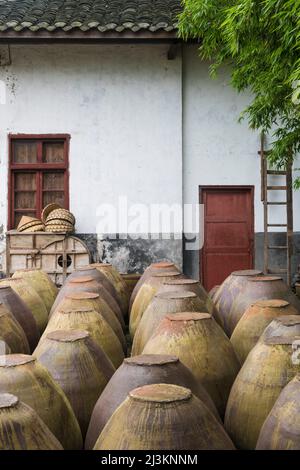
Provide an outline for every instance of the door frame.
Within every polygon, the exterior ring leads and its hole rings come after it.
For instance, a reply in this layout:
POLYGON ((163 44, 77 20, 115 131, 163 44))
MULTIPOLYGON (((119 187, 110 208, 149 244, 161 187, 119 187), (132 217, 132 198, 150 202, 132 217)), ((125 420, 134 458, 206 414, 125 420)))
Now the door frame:
MULTIPOLYGON (((251 266, 248 268, 253 270, 255 262, 255 185, 199 185, 199 200, 200 204, 203 204, 203 196, 205 191, 210 189, 213 190, 219 189, 218 190, 246 190, 250 192, 251 202, 251 223, 250 227, 251 233, 251 250, 250 254, 251 258, 251 266)), ((204 265, 203 261, 204 253, 204 245, 199 251, 199 275, 201 283, 203 283, 204 275, 204 265)), ((202 222, 205 223, 205 220, 202 222)), ((205 228, 204 226, 203 232, 205 228)))

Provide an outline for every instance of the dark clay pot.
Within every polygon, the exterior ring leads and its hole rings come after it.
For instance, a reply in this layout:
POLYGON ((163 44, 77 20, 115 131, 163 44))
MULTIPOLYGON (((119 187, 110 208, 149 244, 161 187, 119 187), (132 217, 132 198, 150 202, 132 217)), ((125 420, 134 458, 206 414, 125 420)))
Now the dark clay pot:
POLYGON ((82 436, 85 437, 87 429, 95 403, 115 371, 115 369, 103 350, 93 341, 87 331, 79 330, 60 330, 48 334, 41 344, 35 350, 34 355, 45 368, 49 371, 53 378, 61 387, 70 402, 81 428, 82 436))
POLYGON ((214 295, 214 303, 218 311, 219 317, 222 323, 223 328, 227 335, 230 337, 232 333, 228 320, 228 315, 231 310, 233 303, 238 295, 244 290, 246 285, 248 281, 251 277, 255 277, 263 273, 257 270, 242 270, 240 271, 235 271, 228 276, 222 284, 214 295))
POLYGON ((104 427, 114 412, 118 407, 126 398, 129 392, 135 388, 148 384, 161 383, 166 383, 184 386, 191 389, 194 395, 204 402, 213 414, 220 419, 214 403, 199 381, 198 382, 190 370, 181 363, 177 357, 165 355, 142 355, 125 359, 123 363, 115 373, 111 379, 97 402, 93 412, 88 431, 85 444, 85 449, 92 449, 104 427))
POLYGON ((111 417, 98 439, 94 448, 96 450, 233 450, 234 446, 221 424, 203 403, 193 395, 189 389, 169 384, 155 384, 141 387, 130 391, 128 396, 111 417))
POLYGON ((18 322, 21 326, 25 333, 32 353, 37 344, 39 340, 40 336, 36 321, 32 313, 27 306, 23 301, 19 295, 9 286, 0 287, 0 303, 2 303, 7 307, 18 322))
POLYGON ((237 324, 249 306, 259 300, 268 300, 277 299, 286 300, 300 312, 300 301, 283 280, 277 276, 258 276, 249 278, 243 290, 236 298, 234 302, 227 318, 228 320, 227 324, 229 333, 232 334, 237 324))

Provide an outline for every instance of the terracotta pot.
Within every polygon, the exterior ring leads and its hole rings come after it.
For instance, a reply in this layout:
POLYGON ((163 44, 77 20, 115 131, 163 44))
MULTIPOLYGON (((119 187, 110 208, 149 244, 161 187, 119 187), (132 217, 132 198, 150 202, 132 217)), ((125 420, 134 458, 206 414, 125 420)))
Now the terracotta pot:
POLYGON ((107 277, 107 278, 113 285, 117 294, 117 298, 123 314, 123 316, 127 316, 129 307, 129 296, 127 286, 125 282, 120 274, 111 264, 100 263, 96 263, 91 266, 95 267, 107 277))
POLYGON ((180 291, 174 291, 172 292, 164 292, 157 294, 150 303, 143 315, 136 331, 133 342, 132 349, 132 356, 141 354, 148 341, 156 330, 162 319, 168 314, 178 313, 187 311, 190 312, 208 312, 205 304, 194 292, 180 291))
POLYGON ((13 279, 11 278, 0 281, 0 286, 10 286, 21 298, 27 306, 32 313, 35 319, 40 335, 44 330, 48 321, 48 313, 45 305, 41 298, 37 293, 25 280, 19 279, 13 279))
POLYGON ((297 364, 292 361, 293 353, 293 343, 300 337, 284 338, 277 337, 258 343, 249 354, 236 379, 231 390, 227 406, 225 420, 225 427, 238 448, 248 450, 255 449, 261 428, 270 411, 282 390, 287 384, 300 370, 300 364, 297 364))
POLYGON ((85 444, 85 449, 92 449, 104 427, 115 411, 126 398, 129 392, 138 387, 150 384, 163 383, 173 384, 183 386, 189 388, 210 410, 219 420, 219 415, 213 402, 201 384, 196 379, 190 370, 181 363, 177 357, 165 355, 143 355, 125 359, 123 363, 115 373, 111 379, 97 402, 93 412, 88 431, 85 444))
POLYGON ((95 342, 106 354, 116 368, 123 362, 124 354, 119 340, 109 324, 99 312, 90 307, 82 308, 84 307, 74 307, 71 309, 57 310, 53 316, 40 340, 40 344, 42 343, 48 334, 58 330, 65 330, 74 329, 85 330, 89 332, 91 337, 95 342))
POLYGON ((255 345, 267 326, 271 323, 273 319, 279 316, 298 315, 299 313, 294 307, 284 300, 275 299, 273 300, 262 300, 253 304, 247 309, 235 328, 230 340, 241 364, 243 363, 251 350, 255 345))
POLYGON ((9 286, 0 286, 0 303, 3 303, 10 311, 14 317, 18 322, 21 326, 25 333, 30 347, 30 350, 33 351, 37 344, 40 337, 40 334, 34 317, 31 311, 25 303, 17 293, 9 286))
POLYGON ((228 329, 231 334, 248 307, 252 304, 259 300, 268 300, 277 299, 286 300, 300 312, 300 302, 287 285, 279 276, 259 276, 250 278, 249 279, 243 291, 236 297, 228 317, 228 329))
POLYGON ((41 365, 33 356, 28 356, 19 354, 0 357, 0 393, 8 393, 17 394, 19 399, 26 404, 33 408, 66 450, 80 450, 82 447, 82 438, 79 426, 70 404, 62 390, 55 382, 46 368, 41 365))
POLYGON ((51 279, 47 273, 39 269, 23 269, 15 272, 12 277, 15 278, 22 278, 29 282, 29 283, 36 291, 39 295, 43 301, 47 309, 48 313, 50 313, 53 304, 55 300, 58 293, 58 289, 51 279))
POLYGON ((217 293, 220 287, 220 285, 217 285, 215 286, 210 290, 208 294, 212 301, 214 301, 216 293, 217 293))
POLYGON ((215 307, 212 301, 203 287, 199 281, 192 279, 180 279, 176 280, 167 281, 160 286, 158 293, 176 291, 190 292, 194 292, 199 298, 203 302, 204 308, 203 312, 207 312, 214 316, 215 312, 217 314, 215 307))
POLYGON ((189 368, 206 389, 213 400, 221 416, 224 415, 226 405, 230 390, 234 380, 239 370, 239 363, 229 340, 221 328, 209 314, 203 313, 187 312, 168 315, 163 319, 157 329, 144 348, 143 354, 174 354, 189 368))
MULTIPOLYGON (((95 310, 104 318, 111 327, 118 338, 123 348, 125 355, 127 350, 126 340, 120 324, 112 311, 108 305, 98 293, 82 292, 78 293, 74 292, 66 295, 62 300, 58 306, 55 313, 60 310, 72 309, 77 310, 75 309, 87 308, 95 310)), ((52 320, 52 315, 50 320, 52 320)))
POLYGON ((126 399, 114 413, 106 425, 98 439, 94 448, 96 450, 199 450, 233 450, 234 446, 221 424, 203 403, 193 395, 189 389, 175 385, 165 384, 155 384, 141 387, 131 391, 126 399))
POLYGON ((263 425, 260 433, 256 448, 258 450, 300 450, 300 375, 297 375, 292 381, 287 384, 280 394, 271 411, 263 425))
POLYGON ((14 395, 3 393, 0 396, 0 450, 8 450, 12 451, 21 450, 64 450, 59 442, 49 429, 32 408, 22 402, 14 395))
POLYGON ((23 329, 4 304, 0 304, 0 340, 7 344, 10 349, 12 353, 20 353, 29 354, 30 350, 28 342, 25 334, 23 329))
POLYGON ((138 292, 146 280, 147 281, 153 274, 169 272, 180 273, 179 269, 177 267, 174 263, 167 261, 160 261, 162 262, 153 263, 148 267, 146 269, 142 275, 140 277, 139 281, 137 282, 135 287, 130 298, 129 311, 131 311, 132 306, 138 292))
POLYGON ((218 311, 220 319, 221 319, 223 328, 227 335, 230 337, 232 333, 228 319, 229 312, 230 312, 234 301, 239 294, 244 291, 246 285, 251 277, 256 277, 263 272, 256 270, 242 270, 240 271, 234 271, 231 275, 226 278, 217 291, 214 295, 214 303, 218 311))
POLYGON ((295 336, 300 336, 300 315, 290 315, 286 316, 278 317, 271 322, 266 328, 260 338, 259 341, 263 342, 267 339, 277 337, 287 338, 295 336))
POLYGON ((75 293, 87 292, 99 294, 99 296, 103 299, 119 321, 123 329, 125 325, 123 316, 121 310, 116 301, 103 285, 89 276, 80 276, 72 279, 62 287, 58 296, 55 302, 51 311, 50 317, 56 310, 67 295, 75 293))
POLYGON ((134 301, 130 314, 129 328, 131 337, 133 338, 139 323, 146 309, 154 297, 158 292, 163 283, 171 280, 180 279, 184 277, 184 276, 177 272, 166 272, 162 273, 159 273, 149 277, 143 284, 139 290, 134 301))
POLYGON ((101 348, 92 340, 89 333, 83 330, 60 330, 48 334, 35 351, 34 355, 39 361, 50 373, 54 379, 60 386, 69 400, 81 428, 82 436, 85 437, 93 409, 98 398, 101 394, 109 380, 115 372, 113 365, 101 348))

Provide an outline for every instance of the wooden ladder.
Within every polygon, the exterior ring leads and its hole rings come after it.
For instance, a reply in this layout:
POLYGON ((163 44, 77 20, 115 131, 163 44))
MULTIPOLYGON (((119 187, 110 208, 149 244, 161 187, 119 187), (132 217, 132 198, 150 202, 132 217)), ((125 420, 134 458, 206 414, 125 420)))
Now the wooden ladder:
POLYGON ((286 276, 286 280, 289 286, 292 282, 292 270, 291 263, 293 251, 293 191, 292 168, 292 163, 284 170, 278 170, 270 169, 267 157, 268 152, 265 148, 265 134, 261 135, 261 149, 259 153, 261 158, 261 199, 264 205, 264 274, 276 274, 286 276), (284 251, 286 252, 286 267, 281 269, 272 269, 270 266, 270 251, 284 251), (269 236, 271 232, 270 228, 282 227, 286 228, 286 245, 271 245, 269 236), (286 206, 286 220, 281 223, 269 223, 269 210, 274 206, 286 206), (268 193, 272 191, 280 191, 285 195, 280 202, 270 202, 268 193), (285 176, 285 185, 269 185, 269 176, 285 176))

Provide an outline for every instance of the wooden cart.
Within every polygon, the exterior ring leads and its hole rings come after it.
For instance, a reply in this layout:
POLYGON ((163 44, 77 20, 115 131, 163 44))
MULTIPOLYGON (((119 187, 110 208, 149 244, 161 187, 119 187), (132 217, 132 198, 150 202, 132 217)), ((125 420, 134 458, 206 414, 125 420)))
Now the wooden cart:
POLYGON ((43 232, 29 233, 22 233, 15 231, 9 231, 6 235, 6 272, 8 277, 19 269, 38 268, 48 273, 57 286, 61 286, 69 274, 79 267, 91 263, 91 256, 89 250, 83 241, 73 236, 63 233, 52 234, 43 232))

